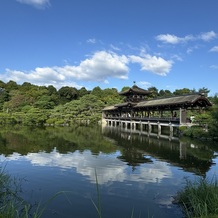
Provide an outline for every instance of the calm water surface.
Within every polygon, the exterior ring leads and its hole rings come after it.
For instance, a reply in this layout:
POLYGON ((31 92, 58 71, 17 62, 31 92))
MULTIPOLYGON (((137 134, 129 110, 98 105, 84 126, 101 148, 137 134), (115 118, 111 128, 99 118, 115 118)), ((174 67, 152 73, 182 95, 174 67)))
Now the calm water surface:
POLYGON ((42 217, 58 217, 62 218, 75 217, 81 218, 86 217, 98 217, 93 201, 97 206, 99 195, 103 218, 123 218, 130 217, 133 212, 135 217, 159 217, 168 218, 183 217, 181 210, 173 203, 173 197, 184 186, 185 178, 192 180, 199 176, 213 177, 217 175, 217 162, 218 146, 210 142, 198 142, 185 139, 175 140, 164 139, 131 132, 125 132, 113 128, 87 127, 78 126, 74 127, 23 128, 17 127, 9 129, 0 129, 0 157, 1 165, 6 167, 8 173, 22 180, 22 197, 33 204, 38 203, 47 207, 42 217), (98 195, 96 188, 96 178, 100 194, 98 195))

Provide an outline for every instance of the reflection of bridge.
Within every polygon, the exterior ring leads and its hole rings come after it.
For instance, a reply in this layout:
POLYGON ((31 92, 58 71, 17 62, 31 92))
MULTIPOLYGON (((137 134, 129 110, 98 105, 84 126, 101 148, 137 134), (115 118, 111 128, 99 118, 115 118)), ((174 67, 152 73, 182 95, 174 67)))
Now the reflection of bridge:
POLYGON ((126 161, 130 165, 134 168, 140 164, 149 162, 149 156, 159 159, 164 160, 169 163, 175 166, 181 167, 186 171, 195 173, 197 175, 205 175, 210 168, 213 162, 212 158, 214 153, 213 149, 209 149, 205 147, 204 143, 200 144, 194 144, 190 142, 186 141, 182 141, 175 137, 172 138, 172 140, 168 140, 168 136, 157 138, 155 134, 150 134, 148 138, 146 132, 134 131, 130 129, 125 129, 113 126, 107 126, 102 128, 103 135, 113 140, 117 144, 123 148, 122 153, 122 160, 126 161), (142 158, 146 157, 146 159, 142 158))

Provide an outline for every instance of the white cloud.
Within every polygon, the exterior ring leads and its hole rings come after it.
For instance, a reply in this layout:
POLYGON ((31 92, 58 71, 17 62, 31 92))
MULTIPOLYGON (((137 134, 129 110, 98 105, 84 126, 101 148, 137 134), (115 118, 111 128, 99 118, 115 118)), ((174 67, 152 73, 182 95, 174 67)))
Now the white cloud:
POLYGON ((208 51, 212 52, 218 52, 218 46, 215 46, 208 51))
POLYGON ((183 37, 179 37, 174 35, 168 34, 161 34, 155 37, 156 40, 161 41, 164 43, 173 44, 185 43, 189 41, 200 40, 206 41, 210 41, 216 38, 217 36, 217 34, 213 31, 208 32, 202 33, 196 36, 190 35, 185 36, 183 37))
POLYGON ((91 38, 86 41, 88 43, 95 44, 96 43, 96 39, 95 38, 91 38))
POLYGON ((24 4, 31 5, 38 8, 44 8, 48 6, 50 6, 50 1, 48 0, 15 0, 18 2, 24 4))
POLYGON ((127 66, 128 61, 127 57, 123 55, 121 56, 111 52, 99 51, 94 54, 91 58, 88 58, 84 60, 77 66, 72 66, 58 67, 54 68, 55 70, 69 79, 72 79, 86 81, 95 81, 102 82, 106 80, 106 79, 110 77, 122 79, 127 79, 127 74, 129 70, 127 66))
POLYGON ((183 61, 182 57, 178 55, 174 55, 170 58, 178 61, 183 61))
POLYGON ((189 47, 186 52, 188 54, 190 54, 195 50, 199 49, 199 46, 198 45, 194 45, 196 46, 189 47))
POLYGON ((148 82, 144 81, 141 81, 139 82, 140 86, 141 87, 146 89, 152 86, 152 84, 148 82))
POLYGON ((113 50, 118 51, 120 51, 120 48, 117 47, 111 44, 110 46, 113 50))
POLYGON ((134 55, 129 56, 130 60, 134 63, 137 63, 141 65, 141 71, 149 71, 162 76, 166 76, 169 72, 171 69, 173 62, 168 60, 169 61, 162 59, 164 58, 153 56, 151 56, 147 54, 142 57, 138 56, 134 56, 134 55))
POLYGON ((193 40, 193 36, 192 35, 188 35, 182 38, 183 37, 174 36, 176 35, 167 34, 163 35, 165 34, 161 34, 157 36, 156 35, 156 40, 161 41, 164 43, 175 44, 184 43, 188 41, 193 40))
POLYGON ((115 78, 123 80, 128 79, 129 67, 129 63, 133 63, 141 65, 141 71, 147 71, 163 76, 167 75, 171 69, 173 62, 156 56, 151 56, 148 54, 143 54, 140 56, 131 55, 129 56, 123 55, 119 55, 113 52, 97 51, 92 55, 83 60, 77 65, 71 65, 47 67, 38 67, 33 70, 29 71, 22 71, 16 70, 6 69, 5 73, 0 74, 0 80, 7 82, 10 80, 17 82, 18 84, 22 84, 24 82, 29 82, 33 84, 46 86, 51 85, 55 86, 56 88, 60 88, 64 86, 73 86, 80 89, 80 85, 76 84, 79 82, 102 82, 108 84, 110 78, 115 78))
POLYGON ((68 83, 74 84, 76 88, 75 81, 90 81, 103 82, 108 83, 107 79, 110 78, 128 79, 128 74, 127 76, 129 70, 127 65, 129 60, 126 56, 122 55, 120 56, 112 52, 99 51, 94 54, 91 57, 84 60, 77 66, 66 65, 62 67, 56 67, 58 66, 50 67, 45 67, 41 68, 39 67, 34 70, 27 72, 20 71, 7 69, 5 73, 0 75, 0 79, 4 81, 12 80, 18 82, 16 83, 30 82, 34 84, 41 85, 53 85, 58 88, 61 85, 68 83))
POLYGON ((189 47, 191 48, 188 48, 186 52, 188 53, 186 54, 189 54, 193 52, 193 48, 189 47))
POLYGON ((210 41, 216 38, 217 36, 217 35, 214 31, 210 31, 210 32, 203 33, 199 35, 199 38, 204 41, 210 41))

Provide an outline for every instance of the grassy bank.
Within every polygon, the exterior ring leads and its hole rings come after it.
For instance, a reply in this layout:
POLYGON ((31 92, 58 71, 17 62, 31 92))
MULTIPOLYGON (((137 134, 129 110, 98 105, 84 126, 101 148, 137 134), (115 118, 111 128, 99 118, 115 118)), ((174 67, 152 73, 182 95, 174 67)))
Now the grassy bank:
POLYGON ((186 184, 183 190, 179 192, 177 196, 176 197, 176 203, 183 207, 184 212, 185 216, 191 218, 191 217, 212 218, 218 217, 218 182, 215 178, 210 181, 208 179, 204 178, 201 178, 197 179, 193 182, 186 180, 186 184))
POLYGON ((41 213, 38 206, 33 206, 26 202, 20 197, 22 180, 13 178, 6 173, 4 168, 0 168, 0 218, 28 218, 30 217, 37 218, 41 217, 41 213))

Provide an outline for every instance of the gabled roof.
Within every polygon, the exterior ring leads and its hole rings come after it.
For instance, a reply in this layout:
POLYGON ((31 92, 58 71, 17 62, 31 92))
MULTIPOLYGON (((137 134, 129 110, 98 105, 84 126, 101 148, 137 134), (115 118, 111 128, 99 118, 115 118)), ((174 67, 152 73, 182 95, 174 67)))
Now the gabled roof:
POLYGON ((147 110, 158 110, 158 109, 162 110, 167 109, 167 110, 183 108, 199 107, 203 107, 212 106, 212 105, 208 99, 202 94, 196 93, 197 94, 192 94, 186 95, 176 96, 165 98, 160 98, 149 100, 142 101, 138 103, 128 102, 117 104, 113 106, 105 107, 103 110, 105 111, 122 109, 123 108, 131 108, 136 109, 136 110, 141 108, 147 110))
POLYGON ((147 95, 151 93, 150 91, 143 89, 142 89, 135 85, 133 85, 132 88, 130 88, 122 92, 119 92, 120 95, 124 95, 135 94, 147 95))
POLYGON ((188 106, 186 107, 198 106, 203 107, 208 106, 212 106, 212 105, 206 97, 202 94, 191 94, 192 95, 173 96, 175 97, 162 98, 145 101, 140 102, 133 108, 140 108, 145 107, 143 108, 161 107, 161 106, 164 107, 168 106, 171 107, 175 107, 188 106))

